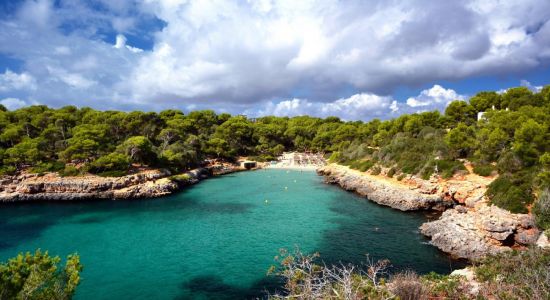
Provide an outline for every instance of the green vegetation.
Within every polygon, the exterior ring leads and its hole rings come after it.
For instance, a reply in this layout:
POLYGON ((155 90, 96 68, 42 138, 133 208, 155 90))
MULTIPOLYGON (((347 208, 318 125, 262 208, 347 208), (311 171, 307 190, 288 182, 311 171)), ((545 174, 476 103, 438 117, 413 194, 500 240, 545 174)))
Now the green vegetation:
POLYGON ((386 260, 374 261, 368 257, 363 266, 345 265, 328 266, 321 263, 318 254, 306 255, 297 250, 293 253, 284 250, 275 258, 279 264, 271 268, 269 273, 280 276, 285 282, 283 294, 272 295, 270 299, 547 299, 550 294, 550 250, 543 250, 539 248, 532 248, 525 251, 510 251, 484 259, 471 269, 476 276, 476 282, 461 276, 440 275, 433 272, 422 276, 410 271, 406 271, 390 274, 390 262, 386 260))
POLYGON ((10 259, 4 263, 0 263, 0 299, 71 299, 80 281, 80 273, 82 269, 78 255, 74 254, 67 257, 64 269, 59 264, 61 260, 58 256, 52 257, 48 253, 37 250, 34 254, 28 252, 24 254, 20 253, 17 257, 10 259))
POLYGON ((330 153, 330 161, 347 165, 357 170, 378 173, 383 169, 391 169, 388 175, 402 179, 409 173, 427 179, 436 174, 444 178, 466 171, 463 164, 463 158, 473 162, 475 173, 485 176, 498 173, 499 177, 490 187, 488 194, 493 204, 515 212, 525 212, 541 191, 550 186, 550 86, 546 86, 536 94, 525 88, 513 88, 502 94, 491 92, 480 92, 468 101, 452 101, 443 114, 436 111, 411 114, 384 121, 376 119, 368 122, 344 122, 334 116, 323 119, 305 116, 291 118, 270 116, 254 119, 226 114, 217 114, 209 110, 184 113, 178 110, 167 110, 159 113, 141 112, 99 111, 71 106, 55 109, 44 106, 31 106, 12 111, 0 109, 0 174, 13 174, 23 169, 29 169, 37 174, 55 170, 64 176, 73 176, 89 172, 106 176, 119 176, 138 166, 162 167, 179 172, 198 166, 205 158, 219 158, 231 160, 239 156, 248 156, 259 161, 270 161, 285 151, 318 151, 330 153), (483 118, 477 120, 478 112, 484 112, 483 118))

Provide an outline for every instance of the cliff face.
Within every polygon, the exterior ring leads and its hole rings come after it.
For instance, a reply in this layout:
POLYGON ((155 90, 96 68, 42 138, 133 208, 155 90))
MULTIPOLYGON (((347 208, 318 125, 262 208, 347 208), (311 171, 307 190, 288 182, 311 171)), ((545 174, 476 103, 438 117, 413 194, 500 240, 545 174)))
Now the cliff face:
POLYGON ((333 164, 318 169, 318 173, 325 176, 325 182, 333 184, 337 184, 346 190, 355 192, 379 204, 386 205, 403 211, 414 210, 445 210, 439 219, 434 221, 425 223, 420 227, 421 233, 431 238, 431 243, 443 251, 448 253, 455 257, 475 260, 487 255, 535 244, 544 244, 544 236, 536 227, 532 216, 524 214, 514 214, 494 206, 489 206, 485 197, 486 187, 493 179, 472 174, 448 180, 441 180, 437 179, 427 180, 411 177, 404 179, 400 182, 383 176, 372 175, 333 164))
POLYGON ((193 184, 214 174, 211 169, 200 168, 185 173, 187 179, 183 181, 174 181, 167 177, 172 174, 166 170, 150 170, 131 175, 120 177, 103 177, 92 175, 73 177, 62 177, 55 173, 49 173, 43 176, 35 174, 30 174, 15 176, 5 176, 0 179, 0 202, 31 201, 77 200, 100 199, 119 199, 150 198, 163 196, 173 193, 183 186, 193 184))
POLYGON ((178 188, 177 184, 166 178, 171 173, 163 170, 153 170, 120 177, 103 177, 90 175, 75 177, 61 177, 55 173, 49 173, 43 176, 39 176, 36 174, 30 174, 15 176, 6 176, 0 180, 0 202, 47 200, 74 200, 97 199, 122 199, 148 197, 159 197, 170 193, 174 191, 178 188))
POLYGON ((389 206, 403 211, 416 210, 427 210, 431 209, 438 210, 442 210, 453 205, 452 201, 446 199, 440 195, 433 194, 429 188, 424 193, 423 190, 412 190, 408 187, 404 185, 393 184, 388 181, 382 181, 381 179, 339 165, 331 164, 317 170, 318 174, 325 176, 325 183, 337 184, 347 191, 352 191, 373 201, 379 204, 389 206))
POLYGON ((439 219, 431 222, 424 223, 420 228, 421 233, 431 238, 431 243, 443 251, 460 258, 478 259, 488 254, 495 254, 499 252, 511 250, 511 247, 519 247, 536 244, 540 234, 534 223, 533 217, 526 214, 513 214, 497 207, 481 204, 474 208, 469 209, 461 206, 445 211, 439 219))

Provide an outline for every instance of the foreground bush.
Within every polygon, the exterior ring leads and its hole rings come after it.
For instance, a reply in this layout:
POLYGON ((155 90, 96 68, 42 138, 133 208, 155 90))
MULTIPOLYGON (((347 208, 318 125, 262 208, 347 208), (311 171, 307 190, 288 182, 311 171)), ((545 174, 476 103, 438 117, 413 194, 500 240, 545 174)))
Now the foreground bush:
POLYGON ((441 275, 434 273, 420 276, 412 271, 399 272, 390 276, 388 272, 390 265, 388 260, 373 261, 367 257, 366 263, 360 266, 342 264, 329 266, 321 262, 318 254, 306 255, 297 250, 293 253, 283 250, 276 258, 280 266, 270 268, 270 273, 283 277, 285 284, 282 293, 271 295, 270 299, 405 299, 409 300, 424 299, 547 299, 550 294, 550 250, 542 250, 537 247, 523 251, 512 251, 489 257, 473 268, 477 277, 475 282, 460 276, 441 275))
POLYGON ((539 227, 545 230, 550 228, 550 193, 549 189, 544 189, 546 190, 542 191, 534 205, 533 209, 533 213, 535 217, 536 222, 539 227))
POLYGON ((10 259, 5 263, 0 263, 0 299, 71 299, 80 280, 80 273, 82 269, 78 255, 74 254, 67 257, 65 267, 61 270, 59 264, 61 260, 58 256, 52 257, 48 253, 37 250, 34 254, 28 252, 24 254, 20 253, 17 257, 10 259))

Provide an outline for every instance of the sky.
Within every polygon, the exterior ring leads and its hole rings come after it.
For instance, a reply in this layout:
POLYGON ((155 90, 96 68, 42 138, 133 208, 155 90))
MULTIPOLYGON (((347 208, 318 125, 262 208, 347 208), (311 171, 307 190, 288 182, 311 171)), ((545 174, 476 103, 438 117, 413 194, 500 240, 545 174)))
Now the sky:
POLYGON ((55 108, 70 105, 100 109, 159 111, 166 109, 194 110, 207 109, 256 117, 266 115, 290 116, 306 114, 322 117, 337 116, 345 120, 387 119, 403 114, 444 108, 451 100, 466 100, 480 91, 491 90, 502 92, 511 87, 524 86, 536 91, 550 82, 550 0, 401 0, 320 0, 234 0, 230 1, 206 0, 196 1, 174 0, 0 0, 0 103, 10 109, 41 103, 55 108))

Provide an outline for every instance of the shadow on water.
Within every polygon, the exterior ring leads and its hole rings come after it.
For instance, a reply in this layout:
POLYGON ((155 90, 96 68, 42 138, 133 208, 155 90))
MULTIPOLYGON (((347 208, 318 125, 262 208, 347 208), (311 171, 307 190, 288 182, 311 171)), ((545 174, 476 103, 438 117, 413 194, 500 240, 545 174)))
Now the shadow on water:
POLYGON ((134 217, 143 214, 167 213, 167 217, 173 216, 172 212, 177 211, 183 214, 187 211, 195 214, 241 214, 248 213, 256 205, 244 203, 222 202, 206 202, 184 196, 187 190, 172 196, 154 199, 112 200, 90 200, 61 202, 47 201, 20 203, 4 203, 0 208, 0 235, 2 239, 0 243, 0 250, 7 249, 37 238, 49 228, 61 222, 68 222, 74 224, 99 224, 113 218, 124 218, 130 216, 134 217))
POLYGON ((336 212, 340 216, 330 220, 337 226, 324 232, 319 248, 321 258, 326 264, 349 263, 358 265, 366 261, 366 253, 372 259, 376 260, 383 259, 389 259, 391 263, 391 272, 411 269, 421 274, 432 272, 447 274, 456 269, 465 267, 467 262, 454 259, 430 244, 428 239, 419 233, 418 227, 429 219, 425 212, 403 212, 373 203, 366 199, 356 195, 351 200, 348 195, 336 198, 329 209, 336 212), (343 262, 342 258, 346 258, 343 262))
POLYGON ((245 288, 232 285, 225 283, 221 276, 213 275, 201 275, 184 282, 181 285, 181 295, 174 298, 178 300, 197 299, 262 299, 267 298, 267 295, 275 293, 282 285, 282 281, 274 276, 270 277, 265 277, 255 282, 249 287, 245 288))

